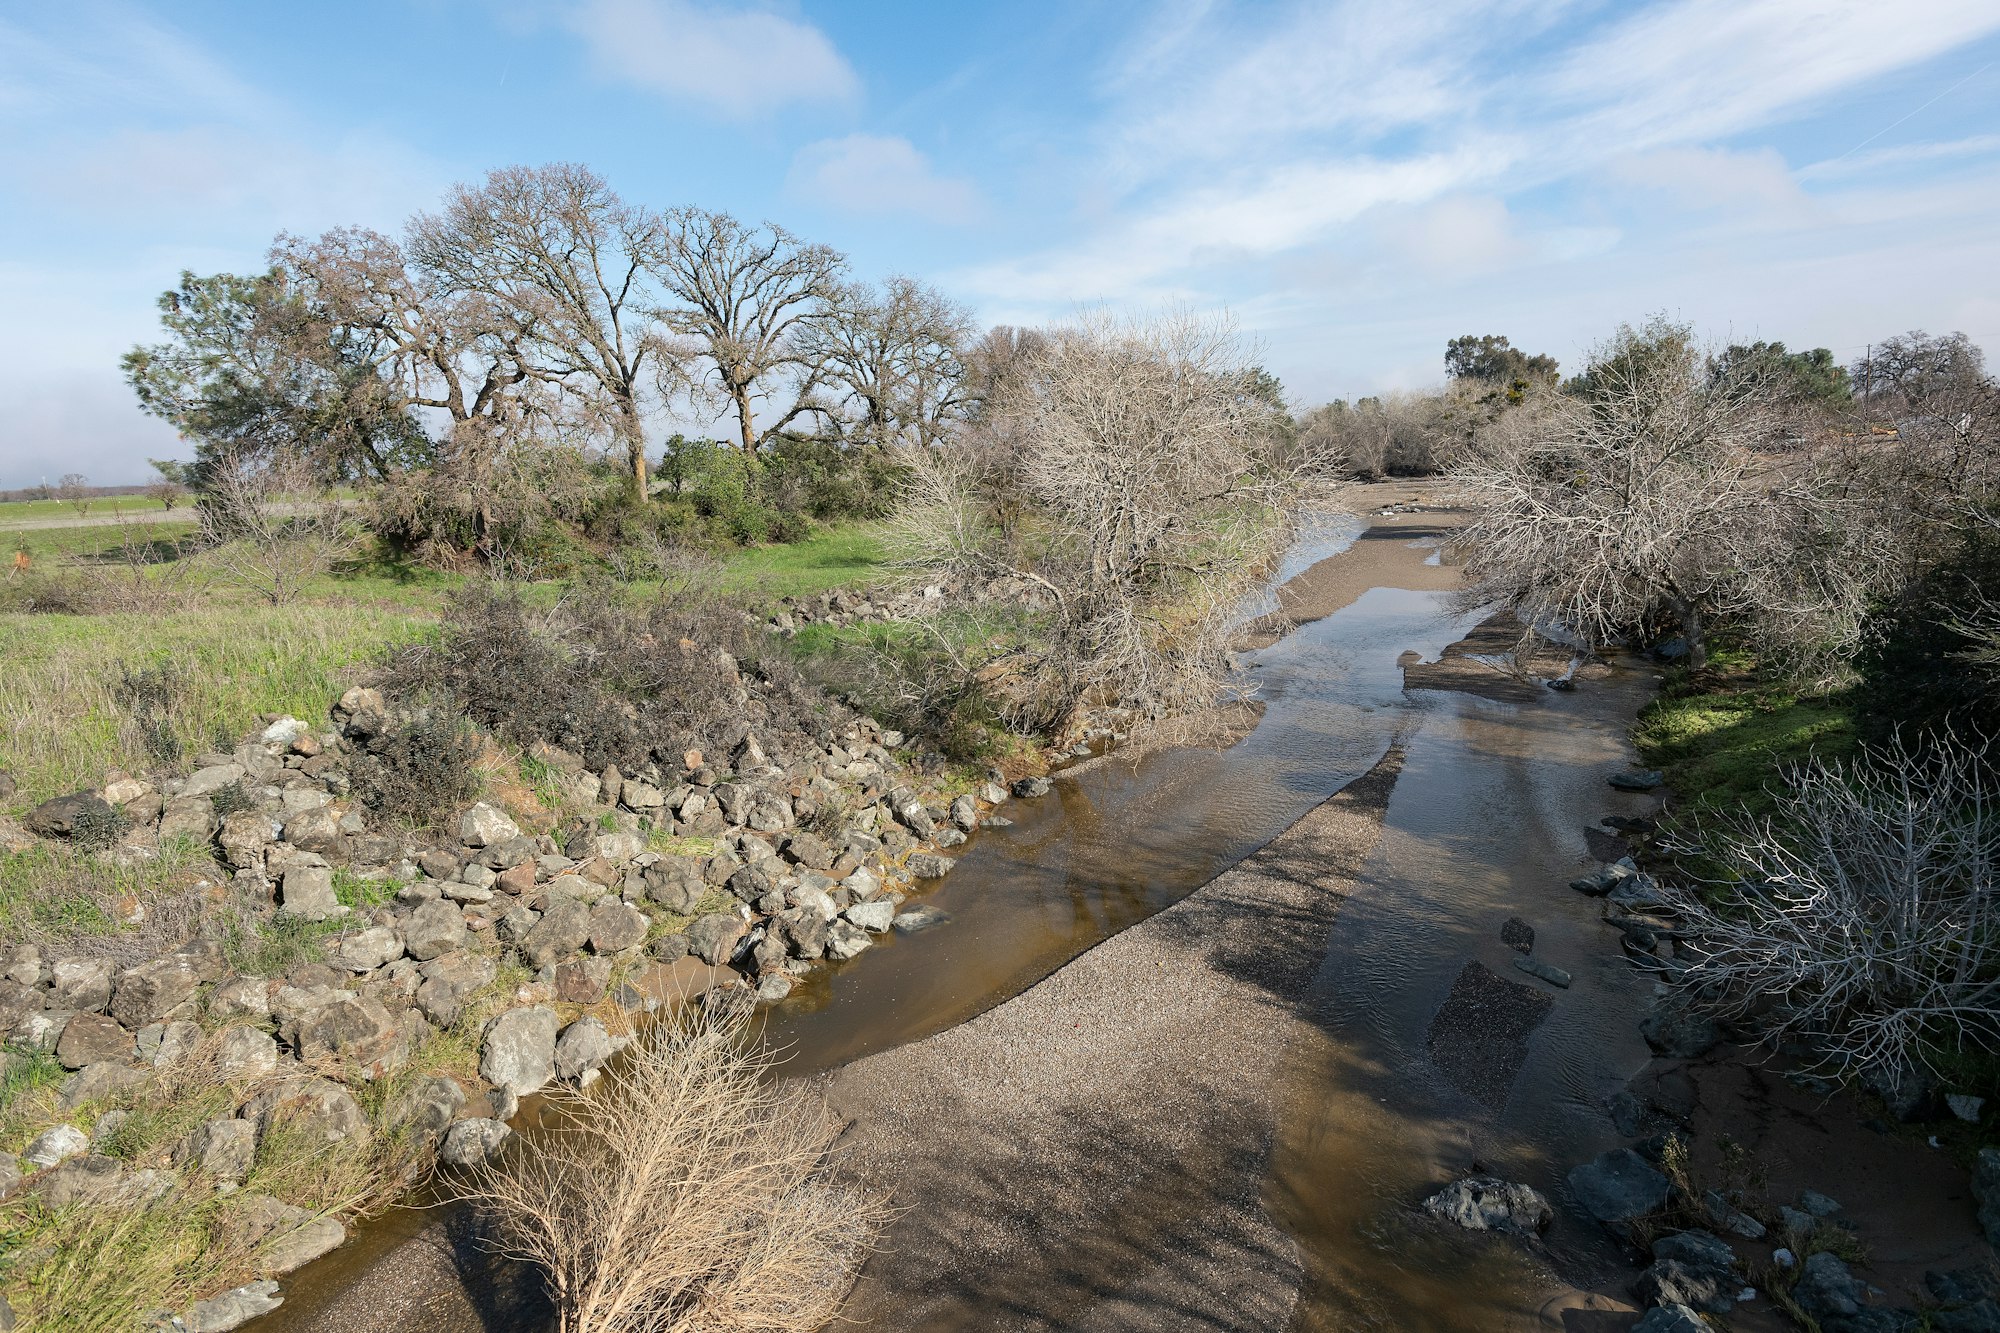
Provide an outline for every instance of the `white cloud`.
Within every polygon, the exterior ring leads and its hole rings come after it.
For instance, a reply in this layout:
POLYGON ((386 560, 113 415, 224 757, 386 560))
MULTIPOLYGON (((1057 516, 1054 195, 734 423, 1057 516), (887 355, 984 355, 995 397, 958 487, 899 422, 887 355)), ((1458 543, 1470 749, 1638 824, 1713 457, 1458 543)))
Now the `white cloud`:
POLYGON ((1846 154, 1802 167, 1797 173, 1803 180, 1862 175, 1889 169, 1904 168, 1924 163, 1990 156, 2000 153, 2000 135, 1985 134, 1944 141, 1921 142, 1846 154))
POLYGON ((724 7, 685 0, 586 0, 568 16, 568 27, 584 40, 599 70, 609 77, 738 119, 752 118, 787 104, 847 101, 858 93, 860 80, 826 35, 815 26, 763 10, 724 7))
POLYGON ((1684 207, 1718 209, 1802 222, 1811 212, 1811 202, 1780 154, 1770 148, 1746 151, 1689 147, 1659 149, 1619 159, 1611 164, 1612 175, 1627 183, 1665 193, 1684 207))
POLYGON ((857 134, 811 143, 798 152, 786 182, 789 193, 846 212, 861 214, 908 214, 943 223, 962 223, 974 220, 983 209, 979 193, 968 180, 937 175, 926 157, 904 137, 857 134))

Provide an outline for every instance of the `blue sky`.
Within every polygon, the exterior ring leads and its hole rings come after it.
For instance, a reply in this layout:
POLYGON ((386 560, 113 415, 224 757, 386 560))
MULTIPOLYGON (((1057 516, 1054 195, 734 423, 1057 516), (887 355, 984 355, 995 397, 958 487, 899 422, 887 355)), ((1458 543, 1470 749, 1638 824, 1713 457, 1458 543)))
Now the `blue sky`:
POLYGON ((2000 353, 2000 4, 1993 0, 1655 0, 1430 0, 1426 3, 697 3, 693 0, 276 4, 175 2, 0 6, 0 487, 79 470, 104 483, 142 479, 145 457, 177 450, 170 430, 139 415, 115 368, 120 351, 154 332, 153 298, 182 270, 254 270, 274 234, 354 223, 390 230, 449 186, 503 164, 579 159, 649 205, 693 203, 775 221, 847 251, 860 275, 906 272, 938 284, 994 323, 1058 319, 1081 303, 1227 305, 1301 403, 1437 381, 1447 337, 1496 331, 1569 363, 1619 321, 1665 309, 1719 336, 1776 338, 1856 356, 1867 340, 1909 328, 1960 329, 2000 353))

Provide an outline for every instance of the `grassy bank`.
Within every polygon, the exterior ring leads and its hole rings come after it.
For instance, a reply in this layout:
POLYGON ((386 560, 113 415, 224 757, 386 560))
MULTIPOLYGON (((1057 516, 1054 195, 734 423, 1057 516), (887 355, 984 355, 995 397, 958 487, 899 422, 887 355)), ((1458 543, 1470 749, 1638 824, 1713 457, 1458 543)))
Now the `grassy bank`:
MULTIPOLYGON (((119 559, 124 539, 117 528, 60 529, 64 536, 89 537, 83 560, 40 575, 122 583, 132 595, 118 600, 137 607, 98 614, 0 613, 0 659, 8 663, 8 689, 0 694, 0 767, 12 773, 19 788, 0 808, 18 811, 57 794, 98 784, 110 767, 137 772, 211 748, 226 748, 262 713, 317 717, 367 665, 433 626, 445 598, 466 576, 378 562, 363 562, 314 581, 298 601, 277 607, 219 581, 195 559, 172 559, 134 570, 119 559), (127 682, 149 672, 158 689, 143 698, 127 682)), ((864 586, 883 578, 885 555, 878 525, 851 522, 829 526, 796 543, 736 549, 720 557, 712 576, 720 592, 759 607, 838 586, 864 586)), ((555 598, 558 587, 530 589, 532 599, 555 598)))
POLYGON ((1831 759, 1849 755, 1858 741, 1853 699, 1843 693, 1804 694, 1765 675, 1754 658, 1738 650, 1721 650, 1701 670, 1671 672, 1658 697, 1641 714, 1634 738, 1643 762, 1664 772, 1667 784, 1677 795, 1676 808, 1686 815, 1735 807, 1763 813, 1771 807, 1771 794, 1786 767, 1812 757, 1831 759))

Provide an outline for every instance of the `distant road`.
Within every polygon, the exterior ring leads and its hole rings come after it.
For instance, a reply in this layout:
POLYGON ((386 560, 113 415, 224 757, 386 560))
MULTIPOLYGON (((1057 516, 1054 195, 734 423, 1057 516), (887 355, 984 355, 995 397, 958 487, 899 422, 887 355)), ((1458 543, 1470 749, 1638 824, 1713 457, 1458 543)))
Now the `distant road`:
POLYGON ((69 517, 35 517, 16 519, 0 518, 0 531, 20 531, 113 526, 125 525, 184 524, 196 522, 197 515, 192 507, 173 510, 146 511, 142 514, 122 513, 97 516, 69 517))

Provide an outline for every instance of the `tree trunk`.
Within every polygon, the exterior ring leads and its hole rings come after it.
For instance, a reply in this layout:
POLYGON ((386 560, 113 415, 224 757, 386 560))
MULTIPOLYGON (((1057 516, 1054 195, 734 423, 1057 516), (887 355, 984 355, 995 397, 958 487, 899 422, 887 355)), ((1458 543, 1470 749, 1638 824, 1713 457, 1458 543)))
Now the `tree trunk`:
POLYGON ((620 402, 620 433, 625 437, 631 474, 634 500, 642 506, 649 502, 648 470, 643 429, 632 401, 627 399, 620 402))
POLYGON ((746 389, 738 387, 733 394, 739 420, 739 431, 744 463, 746 486, 753 485, 759 469, 756 453, 756 442, 751 404, 746 389))

